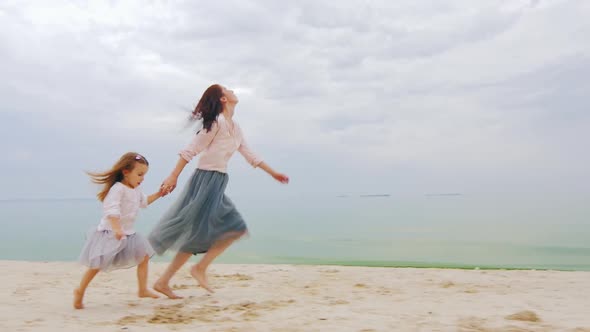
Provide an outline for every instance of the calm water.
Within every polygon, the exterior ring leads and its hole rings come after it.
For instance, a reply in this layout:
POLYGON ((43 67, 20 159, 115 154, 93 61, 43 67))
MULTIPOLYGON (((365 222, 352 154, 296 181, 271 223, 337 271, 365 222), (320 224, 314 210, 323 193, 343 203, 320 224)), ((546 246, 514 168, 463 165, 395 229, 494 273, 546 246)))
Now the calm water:
MULTIPOLYGON (((583 200, 548 198, 537 200, 526 198, 527 204, 513 198, 462 196, 368 197, 232 197, 249 224, 251 236, 232 247, 220 258, 220 262, 243 263, 308 263, 391 266, 488 267, 590 270, 590 211, 583 200)), ((2 228, 0 235, 0 259, 75 261, 84 241, 84 233, 100 220, 100 204, 94 200, 47 200, 43 201, 0 201, 0 221, 2 228)), ((142 212, 137 222, 137 230, 146 235, 172 201, 163 199, 142 212)), ((163 256, 156 260, 167 260, 171 256, 163 256)))

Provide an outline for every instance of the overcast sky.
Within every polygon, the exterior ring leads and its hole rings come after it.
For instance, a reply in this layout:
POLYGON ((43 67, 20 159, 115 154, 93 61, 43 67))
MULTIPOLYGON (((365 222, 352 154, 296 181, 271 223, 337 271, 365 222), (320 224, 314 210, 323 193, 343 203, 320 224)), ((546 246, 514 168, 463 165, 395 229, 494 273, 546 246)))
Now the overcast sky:
POLYGON ((4 1, 0 5, 0 124, 2 157, 0 180, 4 185, 0 198, 51 197, 91 197, 96 191, 82 171, 107 169, 124 151, 139 151, 152 163, 143 190, 155 189, 175 164, 178 151, 191 139, 195 129, 183 130, 183 120, 207 86, 217 82, 235 90, 240 100, 235 114, 252 146, 273 167, 291 176, 293 182, 287 187, 276 184, 260 170, 252 170, 239 154, 232 158, 230 191, 238 195, 251 192, 261 195, 285 192, 293 194, 446 193, 556 192, 589 197, 590 143, 590 1, 447 0, 417 1, 181 1, 169 2, 121 1, 4 1))

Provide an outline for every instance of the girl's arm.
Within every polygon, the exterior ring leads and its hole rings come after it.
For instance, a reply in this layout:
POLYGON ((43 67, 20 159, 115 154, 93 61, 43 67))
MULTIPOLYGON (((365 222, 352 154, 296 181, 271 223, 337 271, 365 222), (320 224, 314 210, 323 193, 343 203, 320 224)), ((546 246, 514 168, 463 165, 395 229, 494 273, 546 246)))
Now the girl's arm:
POLYGON ((122 196, 122 186, 118 183, 111 187, 108 193, 103 202, 103 213, 106 217, 110 224, 112 229, 115 234, 115 237, 119 240, 124 237, 124 233, 120 221, 120 215, 122 196))
POLYGON ((147 197, 147 205, 151 204, 152 203, 161 197, 162 197, 162 195, 161 191, 159 191, 157 192, 152 194, 147 197))
POLYGON ((263 161, 257 166, 260 168, 270 175, 276 180, 282 183, 286 184, 290 181, 287 175, 283 174, 277 172, 273 169, 267 164, 263 161))
POLYGON ((111 227, 114 233, 115 233, 115 237, 119 240, 124 236, 124 233, 120 223, 120 218, 115 216, 109 216, 108 219, 111 225, 111 227))

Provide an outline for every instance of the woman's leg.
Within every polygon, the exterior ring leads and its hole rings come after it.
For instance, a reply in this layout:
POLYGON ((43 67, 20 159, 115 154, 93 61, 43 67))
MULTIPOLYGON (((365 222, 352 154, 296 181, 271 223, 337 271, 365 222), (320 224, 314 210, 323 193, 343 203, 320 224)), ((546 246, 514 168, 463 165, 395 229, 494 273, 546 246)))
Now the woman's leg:
POLYGON ((153 289, 165 295, 171 299, 179 299, 183 297, 181 297, 175 294, 169 286, 169 282, 174 275, 188 260, 192 255, 191 253, 182 252, 178 252, 173 260, 169 265, 164 273, 155 283, 153 289))
POLYGON ((213 260, 226 250, 233 242, 246 233, 244 231, 233 236, 217 241, 205 254, 199 262, 191 268, 191 274, 197 281, 201 287, 212 293, 215 292, 208 286, 208 281, 206 275, 206 271, 209 266, 213 261, 213 260))

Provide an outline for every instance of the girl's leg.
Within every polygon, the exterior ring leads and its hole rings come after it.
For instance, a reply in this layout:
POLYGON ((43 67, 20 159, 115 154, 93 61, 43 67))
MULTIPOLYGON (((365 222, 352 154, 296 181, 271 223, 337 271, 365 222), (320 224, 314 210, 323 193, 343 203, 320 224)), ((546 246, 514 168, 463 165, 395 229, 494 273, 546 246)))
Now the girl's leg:
POLYGON ((153 298, 158 298, 159 296, 147 289, 148 269, 149 259, 150 257, 146 255, 143 261, 138 265, 137 270, 138 285, 139 287, 138 292, 138 296, 142 298, 148 297, 153 298))
POLYGON ((73 304, 75 309, 83 309, 84 307, 83 303, 83 299, 86 289, 90 283, 99 271, 98 269, 88 269, 83 276, 78 288, 74 290, 74 304, 73 304))
POLYGON ((164 273, 155 283, 153 289, 165 295, 171 299, 179 299, 183 297, 181 297, 175 294, 169 286, 169 283, 174 274, 181 268, 192 255, 191 253, 182 252, 178 252, 173 260, 168 267, 164 273))
POLYGON ((229 238, 224 239, 216 242, 205 254, 199 262, 191 268, 191 274, 197 281, 199 285, 211 293, 215 292, 208 286, 208 281, 206 275, 206 271, 209 266, 213 260, 226 250, 233 242, 242 236, 246 232, 243 232, 229 238))

